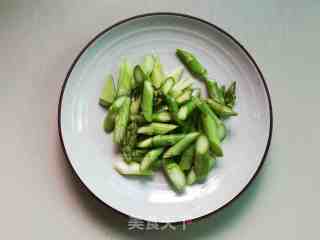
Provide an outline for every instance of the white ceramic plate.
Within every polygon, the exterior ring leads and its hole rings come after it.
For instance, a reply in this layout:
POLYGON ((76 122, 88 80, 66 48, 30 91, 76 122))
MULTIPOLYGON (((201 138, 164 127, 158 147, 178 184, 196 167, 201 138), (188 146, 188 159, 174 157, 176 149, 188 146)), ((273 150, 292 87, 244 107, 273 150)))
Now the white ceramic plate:
POLYGON ((178 222, 203 217, 224 207, 239 195, 253 179, 261 166, 269 146, 272 130, 272 114, 270 98, 265 82, 257 66, 246 50, 232 37, 224 31, 208 22, 186 15, 167 13, 156 13, 138 16, 125 20, 110 27, 95 37, 81 52, 74 62, 67 76, 62 90, 59 107, 59 121, 60 135, 66 155, 79 178, 96 197, 109 206, 129 216, 155 222, 178 222), (218 160, 217 166, 210 174, 206 182, 188 187, 184 194, 176 194, 169 186, 160 171, 151 181, 138 178, 127 178, 120 175, 112 168, 113 162, 122 159, 115 151, 111 135, 106 135, 102 129, 102 124, 106 111, 97 104, 106 74, 111 72, 117 77, 117 69, 122 58, 126 57, 133 63, 140 63, 145 54, 155 53, 159 55, 166 71, 170 71, 181 64, 175 56, 175 48, 181 48, 192 51, 208 69, 210 77, 223 84, 228 84, 234 80, 238 83, 236 111, 241 115, 226 122, 229 134, 223 145, 225 156, 218 160))

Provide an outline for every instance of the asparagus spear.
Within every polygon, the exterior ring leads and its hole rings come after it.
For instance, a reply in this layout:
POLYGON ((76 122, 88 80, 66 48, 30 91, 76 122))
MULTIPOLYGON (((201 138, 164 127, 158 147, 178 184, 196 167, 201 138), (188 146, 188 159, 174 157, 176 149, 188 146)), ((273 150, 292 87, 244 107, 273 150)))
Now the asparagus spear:
POLYGON ((128 124, 130 112, 130 99, 127 97, 126 97, 115 119, 115 126, 114 137, 114 141, 119 144, 121 143, 126 133, 126 129, 128 124))
POLYGON ((220 140, 218 134, 217 125, 216 121, 212 118, 211 118, 209 114, 203 113, 201 115, 202 121, 202 125, 204 129, 204 131, 208 138, 210 145, 211 150, 218 156, 223 156, 223 152, 220 146, 220 140))
POLYGON ((146 139, 140 142, 139 142, 137 146, 141 148, 158 147, 165 146, 169 146, 174 144, 181 140, 185 135, 186 134, 172 134, 170 135, 159 135, 149 138, 146 139))
POLYGON ((236 82, 234 82, 236 81, 232 82, 225 92, 225 101, 226 105, 230 107, 230 109, 231 107, 232 109, 235 104, 236 98, 236 82))
POLYGON ((194 170, 197 177, 197 179, 201 180, 205 178, 208 174, 209 170, 209 161, 207 157, 204 156, 208 154, 209 144, 207 137, 203 135, 200 135, 197 140, 196 145, 195 155, 194 170))
POLYGON ((167 164, 164 164, 164 168, 165 172, 168 177, 168 178, 174 187, 177 191, 182 192, 184 189, 186 185, 186 178, 183 172, 177 164, 173 162, 171 162, 167 164))
POLYGON ((154 57, 150 55, 146 55, 144 58, 144 61, 142 65, 141 66, 142 69, 144 73, 148 76, 151 74, 154 67, 154 57))
POLYGON ((180 119, 182 121, 186 119, 187 119, 188 115, 196 108, 196 105, 194 101, 192 100, 190 100, 182 106, 179 110, 177 114, 178 119, 180 119))
POLYGON ((161 90, 163 94, 167 94, 171 89, 174 84, 174 80, 173 77, 168 77, 170 78, 167 78, 163 84, 162 83, 161 90))
POLYGON ((154 172, 150 171, 141 171, 140 168, 140 164, 136 162, 134 162, 126 163, 122 161, 119 161, 114 164, 114 166, 115 170, 119 172, 121 175, 136 176, 152 176, 154 172))
POLYGON ((143 95, 142 102, 142 108, 143 114, 145 118, 148 122, 150 122, 152 121, 153 103, 153 92, 154 94, 153 88, 151 82, 147 80, 148 81, 144 81, 143 95))
POLYGON ((151 150, 150 150, 144 157, 141 163, 140 167, 140 171, 144 171, 148 169, 153 162, 160 156, 164 149, 165 148, 159 148, 151 150))
POLYGON ((163 71, 162 66, 160 62, 160 60, 158 56, 154 57, 154 65, 153 70, 151 74, 151 79, 153 86, 157 89, 159 89, 163 82, 165 77, 163 71))
POLYGON ((112 131, 113 131, 114 127, 116 114, 119 110, 126 98, 127 97, 122 96, 122 97, 117 98, 113 103, 109 109, 107 114, 104 120, 103 125, 104 130, 108 133, 112 131))
POLYGON ((153 113, 152 116, 152 121, 163 122, 169 122, 173 119, 172 118, 170 113, 166 111, 161 111, 163 112, 153 113))
POLYGON ((117 92, 117 96, 129 95, 131 93, 132 85, 132 70, 130 64, 126 61, 128 60, 124 60, 120 65, 119 74, 118 87, 117 92))
POLYGON ((172 77, 173 78, 174 82, 178 82, 181 78, 183 73, 183 67, 179 67, 177 68, 168 75, 168 77, 172 77))
POLYGON ((137 97, 132 98, 131 102, 130 111, 130 115, 135 115, 139 113, 141 101, 141 97, 139 96, 137 97))
POLYGON ((195 181, 196 183, 197 178, 193 167, 189 172, 187 176, 187 184, 190 185, 192 185, 195 181))
POLYGON ((203 80, 207 78, 207 71, 196 58, 194 55, 189 52, 186 51, 181 49, 177 49, 176 52, 176 54, 181 61, 187 68, 190 72, 192 74, 196 77, 201 79, 203 80))
POLYGON ((100 96, 99 100, 99 104, 107 109, 108 109, 114 100, 115 96, 115 92, 113 78, 111 74, 108 74, 105 80, 105 84, 102 90, 101 96, 100 96))
POLYGON ((224 97, 222 91, 220 90, 218 85, 216 81, 210 80, 206 80, 206 85, 208 94, 211 99, 214 99, 219 102, 219 103, 224 104, 224 97))
POLYGON ((135 149, 127 148, 129 149, 124 149, 124 151, 122 151, 123 159, 124 157, 125 162, 129 163, 133 161, 136 162, 141 162, 146 153, 148 152, 147 149, 135 149))
POLYGON ((143 84, 143 83, 147 77, 142 68, 140 65, 136 65, 133 71, 134 78, 136 83, 138 86, 142 84, 143 84))
POLYGON ((171 158, 171 157, 180 155, 188 146, 194 142, 199 135, 199 133, 198 132, 194 132, 188 134, 182 139, 166 151, 163 156, 165 158, 171 158))
POLYGON ((192 90, 191 89, 188 89, 184 90, 182 94, 176 99, 176 101, 178 104, 182 104, 186 102, 191 99, 192 94, 192 90))
POLYGON ((189 170, 191 168, 193 161, 195 149, 194 145, 188 148, 188 149, 184 151, 181 157, 181 159, 179 163, 180 168, 183 170, 189 170))
POLYGON ((169 94, 175 98, 179 97, 183 92, 186 89, 191 87, 192 86, 192 82, 189 80, 181 80, 179 81, 173 85, 173 86, 169 92, 169 94))
POLYGON ((180 119, 178 118, 177 114, 179 110, 179 107, 177 103, 173 97, 169 95, 164 95, 165 100, 168 106, 169 110, 173 117, 176 122, 181 125, 182 123, 180 119))
POLYGON ((139 134, 152 135, 158 135, 165 134, 177 128, 178 126, 173 124, 161 123, 151 123, 151 124, 139 128, 138 131, 139 134))
POLYGON ((238 114, 231 109, 233 108, 230 108, 220 103, 215 100, 209 99, 206 100, 206 101, 209 106, 210 106, 212 110, 220 116, 223 117, 237 116, 238 114))

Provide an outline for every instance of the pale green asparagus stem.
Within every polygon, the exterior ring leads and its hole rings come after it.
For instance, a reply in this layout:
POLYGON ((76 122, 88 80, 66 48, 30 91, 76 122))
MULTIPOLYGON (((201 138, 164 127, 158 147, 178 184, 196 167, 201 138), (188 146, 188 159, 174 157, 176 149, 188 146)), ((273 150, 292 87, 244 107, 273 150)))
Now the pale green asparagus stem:
POLYGON ((145 155, 145 156, 142 161, 140 167, 140 171, 144 171, 148 169, 153 162, 160 156, 164 149, 165 148, 159 148, 151 150, 145 155))
POLYGON ((169 122, 173 119, 172 118, 170 113, 166 111, 161 111, 163 112, 153 113, 152 116, 152 121, 163 122, 169 122))
POLYGON ((153 103, 153 97, 154 91, 152 85, 150 81, 144 81, 143 95, 142 102, 142 111, 145 118, 148 122, 150 122, 152 121, 153 103))
POLYGON ((192 165, 194 157, 195 147, 193 144, 192 146, 186 149, 183 153, 181 157, 181 159, 179 163, 180 168, 185 171, 190 169, 192 165))
POLYGON ((130 100, 127 96, 121 107, 115 119, 115 123, 114 140, 117 144, 121 144, 122 141, 126 133, 126 129, 128 124, 130 112, 130 100))
POLYGON ((198 132, 195 132, 187 134, 182 140, 181 140, 171 147, 165 152, 163 157, 166 158, 171 158, 171 157, 180 155, 186 148, 196 140, 199 135, 199 133, 198 132))
POLYGON ((103 87, 101 95, 99 99, 99 104, 107 109, 109 108, 114 100, 116 94, 115 92, 113 78, 111 74, 110 74, 106 76, 105 82, 104 87, 103 87))
POLYGON ((159 135, 149 138, 138 143, 137 146, 141 148, 159 147, 164 146, 169 146, 174 144, 184 138, 185 134, 173 134, 169 135, 159 135))
POLYGON ((161 123, 151 123, 151 124, 139 128, 138 131, 139 134, 152 135, 160 135, 165 134, 177 128, 178 126, 173 124, 161 123))
POLYGON ((177 164, 173 162, 171 162, 169 163, 164 165, 164 169, 167 176, 171 183, 177 191, 181 192, 184 191, 186 184, 186 178, 183 172, 177 164))

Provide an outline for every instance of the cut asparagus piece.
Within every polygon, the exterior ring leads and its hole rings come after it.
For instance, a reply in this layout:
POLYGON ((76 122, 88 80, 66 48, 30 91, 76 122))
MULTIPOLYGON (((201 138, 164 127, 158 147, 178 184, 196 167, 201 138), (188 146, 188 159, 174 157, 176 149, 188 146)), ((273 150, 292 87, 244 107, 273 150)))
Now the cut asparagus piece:
POLYGON ((180 81, 181 77, 182 77, 183 71, 184 70, 183 67, 177 67, 176 69, 171 72, 168 76, 168 77, 172 77, 174 80, 174 82, 176 82, 180 81))
POLYGON ((119 74, 118 87, 117 92, 117 96, 129 95, 131 93, 132 85, 132 80, 133 72, 131 66, 126 59, 120 64, 119 74))
POLYGON ((115 92, 113 78, 111 74, 108 74, 105 80, 105 84, 102 90, 101 96, 100 96, 99 100, 99 104, 107 109, 109 108, 114 100, 115 96, 115 92))
POLYGON ((126 129, 128 124, 130 112, 130 99, 127 97, 126 97, 115 119, 115 123, 114 138, 115 143, 120 144, 121 144, 122 141, 126 133, 126 129))
POLYGON ((140 164, 136 162, 126 163, 122 161, 119 161, 114 164, 114 166, 115 170, 122 175, 135 176, 152 176, 153 174, 153 172, 149 170, 145 171, 140 171, 140 164))
POLYGON ((165 148, 158 148, 156 149, 150 150, 144 157, 141 163, 140 167, 140 171, 142 171, 142 172, 148 169, 153 162, 160 156, 164 149, 165 148))
POLYGON ((201 180, 205 179, 209 172, 209 168, 210 166, 209 162, 209 158, 207 157, 209 148, 209 143, 207 137, 203 135, 200 135, 197 140, 196 144, 195 155, 194 170, 197 177, 197 179, 201 180))
POLYGON ((147 78, 146 75, 142 69, 140 65, 136 65, 133 72, 134 77, 135 81, 135 82, 138 86, 142 84, 143 84, 143 83, 146 79, 147 78))
POLYGON ((224 117, 237 116, 238 114, 231 109, 233 108, 230 108, 220 103, 215 100, 209 99, 206 100, 207 103, 215 113, 222 117, 224 117))
POLYGON ((144 61, 142 65, 141 66, 142 69, 144 73, 148 76, 151 74, 154 67, 154 57, 150 55, 146 55, 144 58, 144 61))
POLYGON ((153 113, 152 116, 152 121, 163 122, 169 122, 173 119, 172 118, 170 113, 166 111, 161 111, 163 112, 153 113))
POLYGON ((194 157, 195 148, 193 144, 192 146, 185 150, 182 155, 179 164, 180 168, 185 171, 185 170, 189 170, 192 166, 193 161, 194 157))
POLYGON ((194 55, 189 52, 186 51, 181 49, 177 49, 176 52, 176 54, 181 61, 187 68, 190 72, 192 74, 196 77, 202 80, 206 79, 207 77, 207 71, 201 64, 194 55))
POLYGON ((196 182, 197 178, 197 177, 193 168, 189 171, 189 172, 187 176, 187 184, 190 185, 191 185, 196 182))
POLYGON ((152 135, 160 135, 165 134, 177 128, 178 126, 173 124, 161 123, 151 123, 151 124, 139 128, 138 131, 139 134, 152 135))
POLYGON ((181 153, 195 141, 199 135, 199 133, 198 132, 194 132, 188 134, 182 139, 166 151, 163 156, 165 158, 172 158, 170 157, 181 155, 181 153))
POLYGON ((186 178, 183 172, 180 168, 176 163, 168 163, 170 164, 165 164, 164 168, 165 170, 166 176, 167 174, 168 178, 174 187, 177 191, 182 192, 184 189, 186 185, 186 178))
POLYGON ((139 95, 138 97, 132 98, 131 102, 130 111, 130 115, 136 115, 138 114, 140 110, 141 98, 139 95))
POLYGON ((203 113, 201 115, 202 120, 202 124, 204 131, 208 138, 211 150, 218 156, 223 156, 223 152, 220 146, 220 140, 218 134, 218 129, 216 121, 212 118, 211 118, 209 114, 203 113))
POLYGON ((168 94, 169 90, 170 91, 174 84, 174 79, 171 77, 170 77, 166 79, 164 83, 163 85, 162 83, 161 90, 163 94, 168 94))
POLYGON ((206 80, 206 85, 208 94, 211 99, 214 99, 220 103, 224 104, 224 97, 222 92, 219 87, 217 82, 212 80, 206 80))
POLYGON ((179 110, 177 115, 178 119, 180 119, 182 121, 186 120, 190 113, 191 115, 192 111, 196 108, 196 105, 193 100, 191 100, 189 101, 182 106, 179 110))
POLYGON ((153 86, 157 89, 159 89, 163 82, 165 78, 160 60, 158 56, 157 56, 155 57, 154 58, 154 65, 153 70, 151 74, 151 79, 153 86))
POLYGON ((169 92, 169 94, 175 98, 177 98, 182 94, 184 90, 191 87, 192 86, 192 82, 191 81, 187 79, 188 80, 181 80, 173 85, 173 86, 169 92))
POLYGON ((113 131, 115 123, 115 120, 116 114, 119 110, 126 98, 127 97, 122 96, 122 97, 117 98, 110 107, 106 116, 104 120, 103 125, 104 130, 108 133, 113 131))
POLYGON ((144 81, 143 95, 142 102, 142 111, 145 118, 148 122, 150 122, 152 121, 153 103, 153 97, 154 91, 152 85, 150 81, 144 81))
POLYGON ((160 147, 163 146, 169 146, 174 144, 181 140, 185 135, 183 134, 173 134, 169 135, 158 135, 144 140, 140 142, 139 142, 137 146, 140 148, 160 147))
POLYGON ((192 94, 192 90, 191 89, 187 89, 183 91, 183 92, 176 100, 178 104, 182 104, 186 102, 191 99, 192 94))
POLYGON ((236 82, 234 82, 236 81, 232 82, 225 92, 224 97, 225 95, 225 101, 226 105, 230 107, 231 108, 233 108, 235 104, 236 98, 236 82))

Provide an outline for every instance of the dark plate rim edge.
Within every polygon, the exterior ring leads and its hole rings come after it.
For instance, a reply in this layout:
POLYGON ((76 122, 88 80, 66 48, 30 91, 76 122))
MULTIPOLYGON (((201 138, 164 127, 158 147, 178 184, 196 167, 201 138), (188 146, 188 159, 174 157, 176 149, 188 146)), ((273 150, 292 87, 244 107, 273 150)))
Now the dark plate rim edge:
POLYGON ((262 73, 255 60, 244 46, 235 38, 223 29, 212 23, 197 17, 182 13, 170 12, 150 12, 152 13, 147 13, 136 15, 132 17, 121 20, 113 24, 96 35, 85 45, 77 56, 72 63, 68 71, 61 88, 58 107, 58 122, 59 136, 60 140, 63 150, 65 156, 68 162, 79 181, 96 199, 104 205, 109 207, 117 213, 127 217, 132 217, 124 213, 119 210, 112 207, 106 203, 87 187, 73 167, 70 160, 66 150, 64 141, 62 136, 61 121, 61 109, 63 97, 66 85, 70 75, 78 61, 85 51, 101 36, 117 26, 132 20, 146 17, 151 16, 164 15, 168 15, 189 18, 205 24, 219 31, 224 34, 228 37, 237 45, 242 49, 249 59, 254 65, 263 83, 267 97, 268 101, 270 118, 269 129, 269 134, 266 147, 263 155, 259 165, 257 169, 252 177, 239 193, 222 206, 211 212, 199 217, 191 219, 186 219, 182 221, 174 222, 169 222, 172 224, 180 224, 186 221, 198 221, 203 219, 218 212, 223 209, 227 207, 240 197, 244 193, 254 180, 257 176, 261 169, 264 164, 267 154, 269 150, 272 136, 273 128, 273 110, 269 90, 267 86, 266 81, 262 73))

